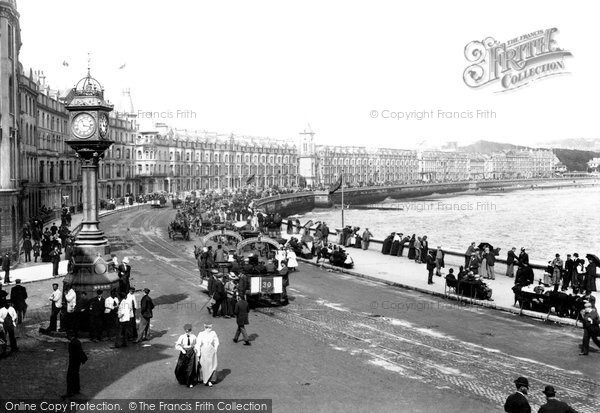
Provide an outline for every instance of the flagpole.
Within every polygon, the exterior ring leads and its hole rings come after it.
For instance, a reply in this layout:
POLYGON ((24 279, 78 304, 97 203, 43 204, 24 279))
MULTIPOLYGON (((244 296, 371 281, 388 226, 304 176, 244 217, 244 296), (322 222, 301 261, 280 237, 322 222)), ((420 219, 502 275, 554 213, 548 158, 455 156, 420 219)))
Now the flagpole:
POLYGON ((345 228, 344 223, 344 185, 343 174, 342 172, 341 179, 341 195, 342 211, 341 215, 342 223, 342 229, 345 228))

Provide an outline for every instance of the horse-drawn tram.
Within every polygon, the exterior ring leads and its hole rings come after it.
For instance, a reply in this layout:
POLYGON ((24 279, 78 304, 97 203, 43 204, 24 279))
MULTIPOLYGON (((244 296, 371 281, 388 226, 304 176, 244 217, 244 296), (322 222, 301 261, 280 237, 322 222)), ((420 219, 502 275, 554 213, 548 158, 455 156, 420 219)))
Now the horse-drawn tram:
POLYGON ((206 280, 209 294, 213 295, 214 277, 225 285, 228 298, 234 300, 236 295, 244 294, 250 305, 255 306, 260 304, 277 305, 287 304, 287 286, 289 282, 287 267, 276 259, 276 253, 279 249, 283 240, 277 240, 264 236, 257 232, 247 230, 239 231, 224 228, 208 233, 202 239, 202 247, 195 247, 195 254, 202 278, 206 280))
POLYGON ((175 240, 175 239, 190 240, 190 225, 188 219, 182 214, 178 213, 173 221, 169 224, 168 229, 168 234, 169 238, 175 240))

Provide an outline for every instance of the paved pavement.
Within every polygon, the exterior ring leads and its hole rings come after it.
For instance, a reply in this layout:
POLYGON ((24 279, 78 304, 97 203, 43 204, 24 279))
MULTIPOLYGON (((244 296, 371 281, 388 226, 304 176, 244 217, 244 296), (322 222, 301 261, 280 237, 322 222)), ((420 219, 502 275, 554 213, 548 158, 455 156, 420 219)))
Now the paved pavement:
MULTIPOLYGON (((483 280, 492 290, 492 301, 471 299, 455 293, 445 287, 445 278, 434 276, 434 285, 427 285, 428 273, 424 264, 419 264, 407 258, 408 249, 404 250, 405 256, 400 257, 381 254, 381 245, 371 243, 369 251, 356 248, 343 248, 350 254, 354 261, 354 268, 350 270, 335 267, 323 262, 316 264, 316 258, 311 260, 299 260, 339 271, 370 280, 382 281, 389 285, 415 290, 432 295, 441 296, 486 307, 529 316, 535 318, 546 319, 564 324, 575 325, 575 320, 522 309, 514 306, 514 294, 512 290, 514 279, 503 275, 496 275, 495 280, 483 280)), ((444 270, 444 274, 448 273, 449 268, 454 268, 454 273, 458 274, 458 266, 447 266, 444 270)), ((293 236, 282 231, 281 237, 288 239, 293 236)))
MULTIPOLYGON (((67 261, 62 259, 59 264, 58 277, 52 277, 52 263, 43 263, 39 257, 37 263, 32 261, 27 263, 23 262, 24 258, 20 257, 21 261, 15 268, 10 270, 10 277, 11 283, 8 285, 14 285, 16 279, 20 279, 22 284, 55 278, 62 278, 67 274, 67 261)), ((102 217, 132 209, 137 208, 139 209, 150 204, 139 204, 135 203, 132 205, 119 206, 114 210, 104 210, 99 213, 99 217, 102 217)), ((72 231, 77 231, 83 219, 83 213, 73 214, 70 229, 72 231)), ((47 228, 52 227, 53 220, 44 227, 47 228)), ((64 251, 62 256, 64 258, 64 251)), ((2 275, 2 282, 4 278, 2 275)))

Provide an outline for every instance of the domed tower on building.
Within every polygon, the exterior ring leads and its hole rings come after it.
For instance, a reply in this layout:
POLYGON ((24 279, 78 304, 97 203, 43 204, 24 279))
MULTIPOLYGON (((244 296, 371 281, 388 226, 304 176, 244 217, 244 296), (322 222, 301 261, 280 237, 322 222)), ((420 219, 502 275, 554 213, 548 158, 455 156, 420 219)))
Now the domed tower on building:
POLYGON ((19 54, 21 46, 19 16, 15 0, 0 0, 0 252, 8 252, 15 254, 18 250, 18 244, 20 237, 20 228, 23 219, 21 209, 20 173, 19 152, 20 139, 19 130, 19 90, 18 86, 19 72, 19 54))
POLYGON ((317 164, 316 151, 314 139, 315 134, 309 124, 308 128, 299 134, 300 136, 298 148, 298 174, 305 179, 307 186, 314 186, 318 184, 317 173, 317 164))

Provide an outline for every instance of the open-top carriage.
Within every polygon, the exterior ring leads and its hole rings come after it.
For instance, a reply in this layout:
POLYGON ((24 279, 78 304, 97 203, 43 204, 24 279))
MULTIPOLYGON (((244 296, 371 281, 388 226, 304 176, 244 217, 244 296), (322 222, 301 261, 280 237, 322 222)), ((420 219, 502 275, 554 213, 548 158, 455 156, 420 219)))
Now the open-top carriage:
POLYGON ((186 219, 176 219, 169 224, 168 229, 168 234, 169 238, 174 240, 180 238, 180 236, 182 240, 190 240, 189 231, 189 224, 186 219))

